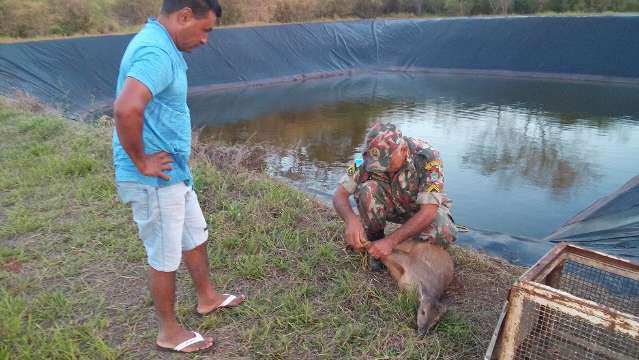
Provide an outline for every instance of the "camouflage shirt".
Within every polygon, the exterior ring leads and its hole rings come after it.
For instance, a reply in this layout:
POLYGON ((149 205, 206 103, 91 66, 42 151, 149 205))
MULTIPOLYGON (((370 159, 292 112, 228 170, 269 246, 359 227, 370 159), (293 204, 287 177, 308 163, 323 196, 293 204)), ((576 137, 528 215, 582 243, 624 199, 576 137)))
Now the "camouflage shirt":
POLYGON ((409 149, 405 165, 391 178, 385 173, 367 173, 365 163, 357 168, 354 163, 348 167, 347 173, 338 182, 351 194, 355 193, 359 184, 372 180, 385 182, 391 185, 392 197, 407 210, 412 211, 419 210, 420 205, 431 204, 449 207, 450 201, 444 193, 444 180, 443 165, 438 151, 425 141, 408 137, 404 137, 409 149))

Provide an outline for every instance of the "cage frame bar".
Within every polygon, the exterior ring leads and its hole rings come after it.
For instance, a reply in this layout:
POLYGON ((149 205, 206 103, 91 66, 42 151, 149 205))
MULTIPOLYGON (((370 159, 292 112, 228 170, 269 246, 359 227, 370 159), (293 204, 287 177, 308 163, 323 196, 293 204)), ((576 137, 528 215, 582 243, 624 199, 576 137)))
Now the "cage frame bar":
MULTIPOLYGON (((639 317, 598 303, 578 297, 567 292, 552 287, 554 279, 553 272, 561 271, 566 260, 569 260, 617 275, 639 281, 639 264, 599 252, 562 242, 554 247, 521 276, 511 289, 504 305, 490 343, 483 360, 509 360, 514 358, 517 346, 516 341, 520 328, 520 323, 525 300, 551 308, 574 317, 580 318, 596 326, 601 326, 612 331, 626 335, 634 339, 639 339, 639 317)), ((620 358, 625 358, 623 354, 619 354, 620 358)))

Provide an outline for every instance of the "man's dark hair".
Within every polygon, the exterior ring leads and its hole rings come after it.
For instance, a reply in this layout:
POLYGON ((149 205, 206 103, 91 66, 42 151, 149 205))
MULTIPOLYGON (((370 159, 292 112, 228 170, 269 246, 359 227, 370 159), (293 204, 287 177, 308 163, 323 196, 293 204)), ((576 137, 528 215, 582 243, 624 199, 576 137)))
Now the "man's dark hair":
POLYGON ((186 7, 191 8, 192 11, 195 17, 201 18, 206 17, 209 11, 213 11, 218 19, 222 17, 222 9, 218 1, 219 0, 164 0, 161 11, 164 14, 170 14, 180 10, 186 7))

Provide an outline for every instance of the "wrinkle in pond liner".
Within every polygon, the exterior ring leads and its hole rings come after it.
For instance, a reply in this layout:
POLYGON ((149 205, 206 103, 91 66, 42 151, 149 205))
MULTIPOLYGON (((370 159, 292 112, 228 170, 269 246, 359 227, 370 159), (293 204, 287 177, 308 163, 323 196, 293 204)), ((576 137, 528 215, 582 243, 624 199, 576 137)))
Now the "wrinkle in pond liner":
POLYGON ((540 240, 496 232, 476 229, 469 229, 468 233, 458 233, 458 244, 465 246, 484 252, 489 255, 502 258, 514 264, 525 266, 529 266, 533 264, 544 254, 551 248, 551 243, 540 240))
POLYGON ((582 243, 594 249, 601 248, 609 249, 614 248, 614 253, 620 256, 631 257, 632 250, 636 251, 639 247, 639 175, 630 180, 619 189, 607 196, 600 199, 568 221, 544 240, 553 242, 566 241, 577 243, 582 243))
MULTIPOLYGON (((192 92, 272 84, 372 70, 453 72, 616 81, 639 83, 639 68, 635 65, 639 54, 639 41, 635 40, 639 29, 639 16, 599 16, 595 17, 522 17, 374 20, 219 29, 213 33, 209 44, 186 56, 189 67, 189 81, 192 92)), ((131 35, 108 36, 42 41, 0 45, 0 93, 8 96, 21 89, 47 103, 61 105, 70 114, 80 115, 109 106, 113 99, 119 62, 131 35)))

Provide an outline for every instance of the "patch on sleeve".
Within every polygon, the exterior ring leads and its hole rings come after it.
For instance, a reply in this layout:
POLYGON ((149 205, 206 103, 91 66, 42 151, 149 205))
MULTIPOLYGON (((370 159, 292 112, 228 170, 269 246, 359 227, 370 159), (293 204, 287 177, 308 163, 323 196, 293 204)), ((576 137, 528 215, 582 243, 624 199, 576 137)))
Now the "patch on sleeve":
POLYGON ((354 175, 356 170, 356 167, 355 162, 348 167, 347 172, 348 176, 352 176, 354 175))
POLYGON ((425 170, 430 171, 435 168, 440 168, 441 166, 441 161, 439 160, 434 160, 425 164, 425 170))
POLYGON ((428 193, 435 192, 441 192, 441 190, 440 186, 436 184, 433 184, 429 186, 427 190, 428 193))

